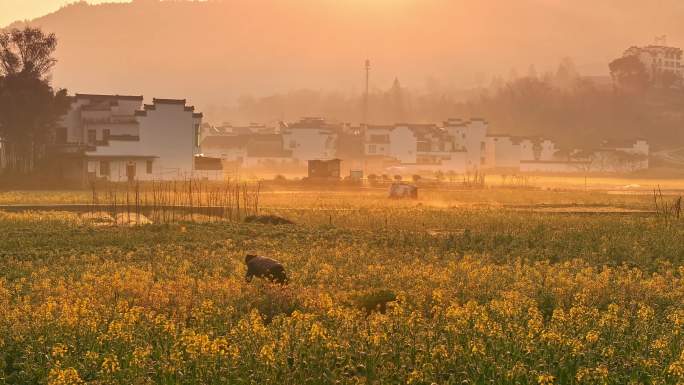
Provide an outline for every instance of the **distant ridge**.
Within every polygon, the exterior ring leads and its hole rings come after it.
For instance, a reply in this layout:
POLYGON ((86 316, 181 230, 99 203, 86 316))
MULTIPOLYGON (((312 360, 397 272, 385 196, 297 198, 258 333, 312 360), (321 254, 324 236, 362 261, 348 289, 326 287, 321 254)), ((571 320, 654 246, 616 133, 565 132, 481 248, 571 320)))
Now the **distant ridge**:
POLYGON ((422 84, 428 76, 459 84, 468 84, 478 74, 506 73, 514 67, 522 74, 532 62, 540 69, 553 69, 561 56, 572 56, 578 64, 592 63, 587 75, 605 75, 607 62, 632 44, 648 43, 654 34, 668 33, 670 42, 684 44, 684 31, 679 24, 684 18, 684 1, 664 0, 656 7, 647 7, 639 0, 575 1, 527 0, 505 1, 483 0, 397 0, 391 3, 386 1, 292 0, 235 0, 199 2, 139 0, 132 3, 115 3, 96 5, 77 3, 30 22, 58 35, 60 40, 54 82, 73 91, 93 93, 143 94, 151 96, 180 95, 201 106, 226 104, 243 94, 264 94, 298 88, 358 90, 363 86, 362 65, 367 56, 373 59, 373 87, 388 86, 396 75, 408 84, 422 84))

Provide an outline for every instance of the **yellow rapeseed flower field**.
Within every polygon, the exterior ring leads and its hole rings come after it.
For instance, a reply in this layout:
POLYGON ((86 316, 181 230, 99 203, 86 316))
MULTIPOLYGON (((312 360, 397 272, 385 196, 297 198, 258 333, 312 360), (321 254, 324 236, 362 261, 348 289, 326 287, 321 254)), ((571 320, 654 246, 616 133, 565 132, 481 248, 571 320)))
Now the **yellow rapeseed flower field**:
MULTIPOLYGON (((265 197, 264 210, 290 218, 297 224, 280 226, 227 222, 190 222, 133 226, 93 226, 72 213, 0 213, 0 384, 575 384, 684 384, 684 223, 647 215, 552 213, 478 203, 474 192, 465 192, 466 201, 443 195, 440 201, 384 202, 382 196, 319 192, 296 200, 284 193, 265 197), (258 280, 245 282, 244 254, 265 254, 283 262, 291 282, 286 288, 258 280), (383 312, 375 306, 388 302, 383 312)), ((484 192, 481 200, 506 199, 517 205, 536 199, 554 202, 644 207, 649 203, 639 198, 618 198, 597 193, 523 192, 484 192)))

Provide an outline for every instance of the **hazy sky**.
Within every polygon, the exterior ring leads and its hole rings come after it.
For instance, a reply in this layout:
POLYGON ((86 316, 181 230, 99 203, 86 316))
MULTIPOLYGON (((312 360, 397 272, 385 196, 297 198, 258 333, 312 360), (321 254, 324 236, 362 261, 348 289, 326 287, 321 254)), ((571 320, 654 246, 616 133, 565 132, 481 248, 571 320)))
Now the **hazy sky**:
MULTIPOLYGON (((36 18, 55 11, 64 5, 76 2, 75 0, 0 0, 0 27, 5 26, 15 21, 36 18)), ((128 0, 89 0, 86 2, 93 4, 109 2, 131 2, 128 0)))
MULTIPOLYGON (((651 44, 657 35, 667 35, 669 45, 684 46, 684 0, 462 0, 255 0, 175 1, 137 0, 125 5, 123 0, 91 0, 99 5, 69 7, 33 21, 33 25, 56 34, 59 40, 52 84, 75 92, 139 94, 167 97, 190 97, 198 105, 228 105, 244 94, 259 96, 302 89, 333 90, 353 94, 364 87, 363 64, 367 58, 372 61, 371 89, 388 89, 397 77, 403 86, 416 89, 464 88, 489 85, 493 75, 506 79, 527 75, 532 64, 538 74, 555 73, 562 58, 570 56, 581 74, 608 77, 608 63, 621 55, 629 46, 651 44)), ((73 0, 0 0, 0 25, 19 18, 36 18, 58 9, 73 0)))

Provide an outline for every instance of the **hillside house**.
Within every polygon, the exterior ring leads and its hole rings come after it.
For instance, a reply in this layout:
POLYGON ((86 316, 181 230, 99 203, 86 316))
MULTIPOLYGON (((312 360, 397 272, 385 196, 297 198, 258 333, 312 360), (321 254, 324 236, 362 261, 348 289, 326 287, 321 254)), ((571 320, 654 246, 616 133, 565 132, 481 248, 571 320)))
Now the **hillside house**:
POLYGON ((681 82, 684 69, 684 62, 682 62, 682 56, 683 52, 680 48, 661 45, 648 45, 650 46, 640 47, 635 46, 631 47, 624 52, 623 57, 634 56, 642 63, 652 82, 656 83, 664 74, 669 72, 674 75, 677 81, 681 82))

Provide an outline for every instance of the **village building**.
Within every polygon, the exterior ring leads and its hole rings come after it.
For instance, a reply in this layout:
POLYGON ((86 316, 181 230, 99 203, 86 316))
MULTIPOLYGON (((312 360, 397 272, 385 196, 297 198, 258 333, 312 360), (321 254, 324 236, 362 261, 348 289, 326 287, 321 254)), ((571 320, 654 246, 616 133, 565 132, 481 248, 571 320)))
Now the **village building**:
POLYGON ((485 155, 486 137, 488 129, 488 123, 484 120, 479 118, 475 118, 468 121, 460 119, 450 119, 444 122, 444 128, 451 137, 455 145, 465 150, 465 167, 466 171, 470 172, 478 170, 484 166, 486 159, 485 155))
MULTIPOLYGON (((446 129, 431 124, 399 124, 392 126, 367 126, 364 133, 364 154, 371 162, 375 161, 376 167, 394 163, 391 168, 415 173, 422 172, 447 171, 464 172, 466 168, 466 148, 462 145, 457 143, 446 129)), ((365 166, 368 172, 375 171, 368 161, 365 166)))
POLYGON ((522 158, 521 143, 525 138, 514 137, 509 135, 497 135, 491 134, 486 136, 485 141, 485 159, 484 168, 504 170, 514 170, 519 168, 522 158))
POLYGON ((279 134, 244 133, 235 135, 217 135, 205 137, 201 144, 202 155, 222 159, 227 169, 249 168, 256 169, 262 168, 279 169, 291 169, 300 166, 299 162, 292 157, 292 151, 285 148, 283 136, 279 134))
POLYGON ((438 172, 463 174, 483 171, 512 173, 521 172, 555 173, 604 172, 617 172, 621 169, 637 170, 648 167, 648 143, 642 140, 626 147, 610 147, 607 143, 598 150, 575 152, 573 156, 565 156, 551 139, 538 137, 520 137, 488 133, 489 125, 482 119, 449 119, 440 126, 433 124, 409 124, 354 126, 328 123, 319 118, 305 118, 292 124, 282 124, 278 133, 267 134, 254 132, 207 136, 202 143, 202 155, 217 157, 239 168, 302 171, 306 162, 341 159, 343 166, 342 175, 354 170, 367 175, 407 175, 438 172), (600 165, 609 161, 616 166, 606 167, 600 165))
POLYGON ((281 128, 281 132, 284 143, 286 149, 292 153, 291 157, 305 167, 309 160, 328 160, 336 157, 338 135, 342 130, 342 126, 327 123, 323 118, 303 118, 302 120, 285 126, 281 128))
POLYGON ((90 180, 129 181, 146 180, 181 179, 193 177, 195 156, 199 153, 199 139, 202 114, 194 112, 194 107, 186 105, 186 101, 181 99, 154 99, 152 104, 143 105, 143 96, 138 96, 75 94, 69 112, 62 118, 56 133, 55 145, 51 149, 54 160, 54 170, 62 179, 83 184, 90 180))
POLYGON ((623 57, 633 56, 637 57, 644 66, 652 81, 656 80, 663 74, 667 72, 674 74, 681 80, 684 65, 682 58, 683 51, 679 48, 662 45, 648 45, 650 46, 640 47, 635 46, 631 47, 624 52, 623 57))
POLYGON ((634 141, 604 141, 599 149, 594 150, 591 158, 592 166, 592 170, 598 172, 614 172, 621 173, 634 171, 649 168, 649 157, 650 147, 648 143, 645 139, 638 139, 634 141))
POLYGON ((555 156, 551 159, 522 160, 520 166, 520 172, 557 173, 625 173, 649 168, 650 147, 647 141, 643 139, 638 139, 631 141, 604 141, 599 148, 587 150, 575 149, 571 151, 557 151, 555 156))

